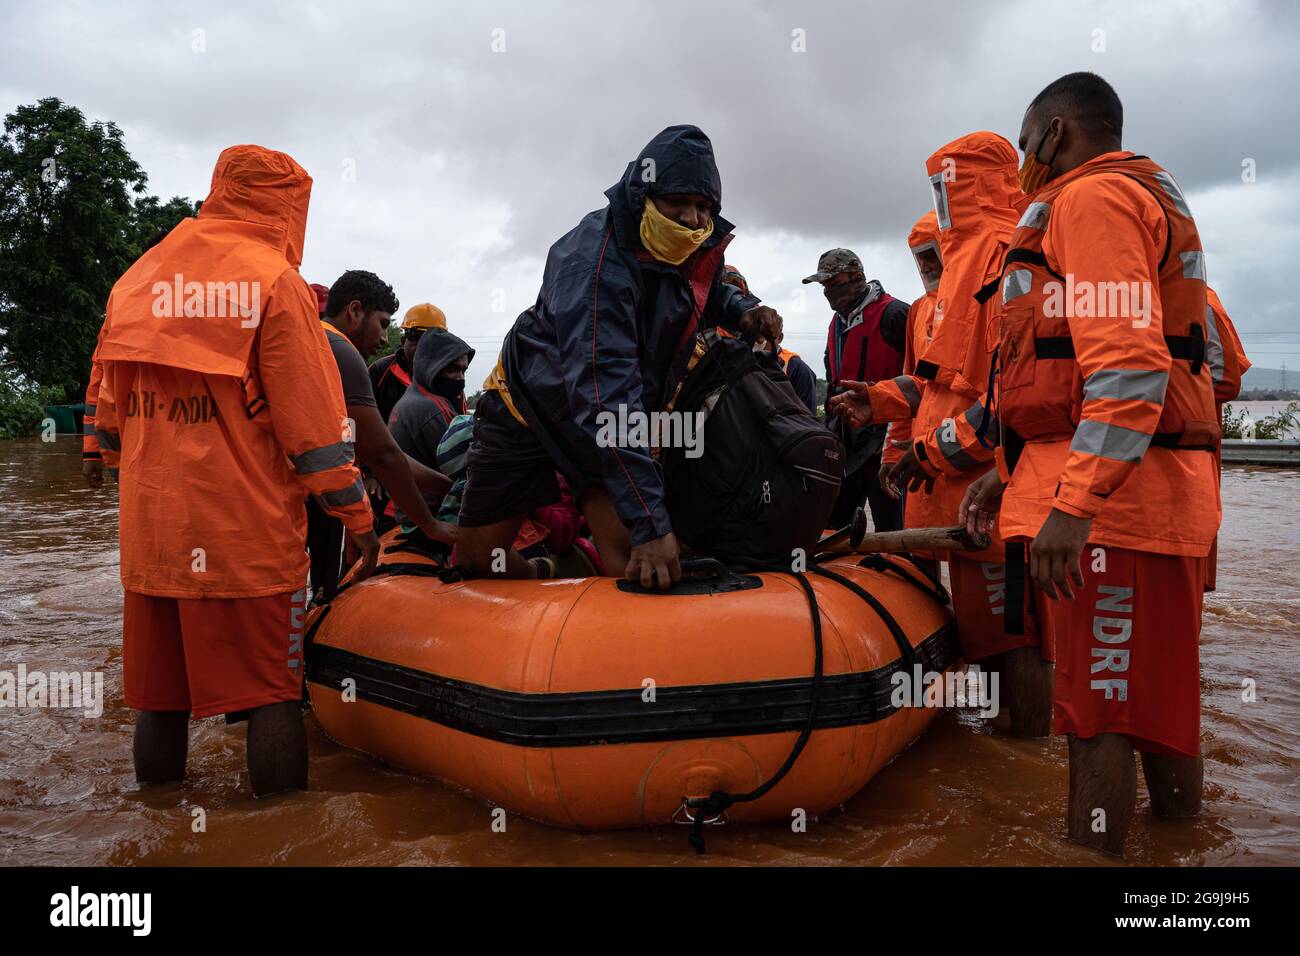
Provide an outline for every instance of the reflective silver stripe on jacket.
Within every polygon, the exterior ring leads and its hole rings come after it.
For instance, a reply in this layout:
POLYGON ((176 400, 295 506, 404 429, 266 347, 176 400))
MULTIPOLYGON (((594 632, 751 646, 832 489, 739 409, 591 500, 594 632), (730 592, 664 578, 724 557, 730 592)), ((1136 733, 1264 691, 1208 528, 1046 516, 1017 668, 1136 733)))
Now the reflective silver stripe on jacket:
POLYGON ((1203 251, 1187 251, 1179 254, 1183 264, 1183 278, 1206 280, 1205 258, 1203 251))
MULTIPOLYGON (((985 409, 983 403, 977 402, 968 408, 964 414, 967 422, 977 433, 985 417, 985 409)), ((990 428, 996 427, 996 418, 990 415, 990 428)))
POLYGON ((1152 438, 1150 434, 1096 420, 1085 419, 1080 422, 1071 443, 1071 450, 1113 460, 1136 463, 1141 462, 1152 438))
POLYGON ((899 388, 904 398, 907 402, 910 410, 914 415, 917 412, 921 398, 920 392, 911 376, 897 376, 894 381, 899 388))
POLYGON ((1181 189, 1172 175, 1165 171, 1154 174, 1155 178, 1172 200, 1178 211, 1187 218, 1192 218, 1192 214, 1181 189))
POLYGON ((1034 202, 1028 206, 1017 227, 1021 228, 1044 229, 1047 225, 1050 216, 1051 204, 1043 202, 1034 202))
POLYGON ((324 492, 317 496, 323 506, 341 508, 359 501, 365 498, 365 491, 363 482, 359 479, 351 485, 341 490, 324 492))
POLYGON ((1083 401, 1102 399, 1139 400, 1162 405, 1168 384, 1168 372, 1150 370, 1104 369, 1093 373, 1084 383, 1083 401))
POLYGON ((949 440, 945 438, 944 433, 949 430, 956 432, 955 423, 950 419, 942 423, 936 430, 936 441, 941 452, 949 463, 956 469, 960 471, 966 471, 977 467, 979 463, 963 450, 960 444, 955 440, 949 440))
POLYGON ((101 446, 115 452, 120 452, 121 448, 120 441, 120 435, 100 429, 96 429, 95 435, 101 446))
POLYGON ((351 463, 354 459, 354 448, 351 442, 340 442, 316 448, 291 457, 296 474, 305 475, 316 473, 351 463))
POLYGON ((1207 304, 1206 317, 1207 336, 1206 343, 1206 363, 1210 367, 1213 382, 1218 383, 1223 381, 1226 371, 1225 355, 1213 308, 1207 304))
POLYGON ((1002 295, 1004 304, 1032 290, 1032 273, 1028 270, 1015 270, 1007 273, 1003 283, 1002 295))

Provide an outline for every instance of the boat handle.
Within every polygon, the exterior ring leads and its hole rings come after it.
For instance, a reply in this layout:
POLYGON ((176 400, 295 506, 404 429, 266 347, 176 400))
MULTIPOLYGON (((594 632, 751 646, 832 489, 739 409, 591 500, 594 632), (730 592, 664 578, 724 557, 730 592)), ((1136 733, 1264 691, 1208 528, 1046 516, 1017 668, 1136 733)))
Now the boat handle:
POLYGON ((674 595, 711 594, 719 591, 744 590, 761 586, 761 581, 754 576, 737 574, 715 558, 704 557, 683 560, 680 567, 684 576, 665 591, 655 587, 646 589, 637 581, 618 580, 617 586, 621 591, 639 594, 674 595))

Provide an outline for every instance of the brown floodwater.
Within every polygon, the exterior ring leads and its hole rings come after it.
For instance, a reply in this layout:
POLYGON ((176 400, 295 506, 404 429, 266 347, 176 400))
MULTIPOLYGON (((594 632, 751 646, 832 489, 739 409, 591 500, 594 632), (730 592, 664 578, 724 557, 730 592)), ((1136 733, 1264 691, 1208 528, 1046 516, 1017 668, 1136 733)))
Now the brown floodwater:
MULTIPOLYGON (((684 827, 576 835, 511 816, 503 833, 493 831, 491 807, 448 786, 413 776, 330 742, 310 717, 311 791, 258 802, 251 797, 244 765, 244 724, 228 728, 219 717, 191 724, 189 778, 184 784, 141 790, 134 781, 131 757, 133 714, 121 704, 120 619, 115 488, 90 492, 80 476, 78 440, 61 436, 57 442, 0 441, 0 671, 98 671, 104 674, 104 713, 94 718, 73 710, 0 708, 0 864, 228 865, 241 864, 623 864, 800 864, 1063 865, 1108 862, 1064 841, 1067 767, 1063 740, 1020 742, 973 716, 949 712, 843 807, 794 834, 787 825, 710 827, 708 857, 696 858, 686 845, 684 827)), ((1144 792, 1130 838, 1127 862, 1147 865, 1300 864, 1300 592, 1295 543, 1300 539, 1300 473, 1229 468, 1224 475, 1225 520, 1220 549, 1219 591, 1208 595, 1201 649, 1206 798, 1203 816, 1188 824, 1151 819, 1144 792), (1254 681, 1255 699, 1243 702, 1243 681, 1254 681)))

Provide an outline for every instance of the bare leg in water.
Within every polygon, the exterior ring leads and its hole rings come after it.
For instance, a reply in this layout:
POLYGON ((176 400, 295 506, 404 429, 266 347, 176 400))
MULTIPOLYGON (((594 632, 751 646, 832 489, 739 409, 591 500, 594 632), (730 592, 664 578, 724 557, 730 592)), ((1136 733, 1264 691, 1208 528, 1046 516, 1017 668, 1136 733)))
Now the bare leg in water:
POLYGON ((1116 856, 1122 855, 1127 833, 1135 812, 1137 775, 1132 745, 1128 737, 1120 734, 1105 733, 1084 739, 1069 734, 1069 805, 1067 813, 1068 835, 1071 840, 1116 856))
POLYGON ((1037 646, 1026 646, 1003 653, 1000 662, 1001 680, 1009 699, 1011 734, 1021 738, 1042 738, 1051 735, 1054 665, 1043 659, 1037 646))
POLYGON ((1143 752, 1141 756, 1144 776, 1151 801, 1153 815, 1169 819, 1183 819, 1195 816, 1199 813, 1201 806, 1203 779, 1203 759, 1200 755, 1195 758, 1143 752))
POLYGON ((184 779, 187 755, 189 711, 138 711, 134 736, 133 755, 137 781, 142 784, 150 784, 176 782, 184 779))
POLYGON ((292 790, 306 790, 308 781, 308 750, 301 703, 295 700, 271 704, 249 711, 247 741, 247 761, 252 789, 256 798, 292 790))

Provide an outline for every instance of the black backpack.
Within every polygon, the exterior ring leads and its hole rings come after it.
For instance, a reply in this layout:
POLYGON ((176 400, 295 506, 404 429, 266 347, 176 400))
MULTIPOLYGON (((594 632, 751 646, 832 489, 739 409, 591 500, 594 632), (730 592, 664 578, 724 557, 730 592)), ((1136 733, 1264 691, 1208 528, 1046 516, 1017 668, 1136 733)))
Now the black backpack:
POLYGON ((844 450, 841 442, 806 409, 772 354, 755 352, 742 340, 721 337, 712 329, 700 335, 691 363, 670 404, 673 412, 705 413, 700 457, 688 458, 683 448, 664 448, 660 458, 665 474, 666 502, 676 536, 701 555, 731 561, 791 562, 796 547, 811 555, 835 504, 843 474, 844 450))

